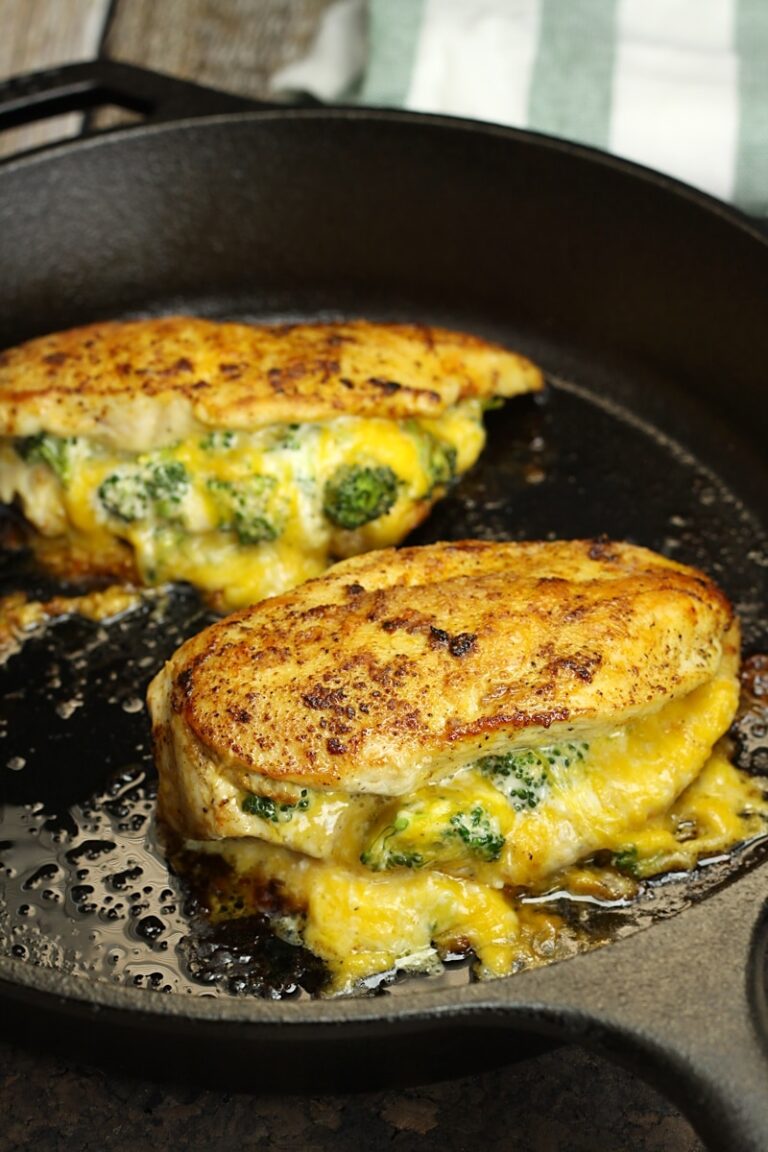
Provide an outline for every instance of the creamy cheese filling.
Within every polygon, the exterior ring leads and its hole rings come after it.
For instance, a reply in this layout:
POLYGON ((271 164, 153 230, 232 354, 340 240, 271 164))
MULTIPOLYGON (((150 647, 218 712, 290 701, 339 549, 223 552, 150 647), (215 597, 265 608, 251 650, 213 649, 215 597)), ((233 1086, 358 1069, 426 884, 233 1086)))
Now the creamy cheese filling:
POLYGON ((87 438, 58 438, 46 435, 0 442, 0 501, 18 500, 27 519, 45 536, 73 538, 97 552, 109 548, 116 538, 132 550, 139 577, 148 585, 184 579, 207 591, 219 593, 223 607, 235 607, 284 590, 321 573, 332 559, 397 543, 420 521, 453 480, 474 463, 483 447, 482 402, 469 399, 435 419, 398 421, 342 416, 324 423, 272 426, 249 432, 220 430, 141 454, 119 454, 87 438))
POLYGON ((362 795, 315 790, 208 762, 174 781, 175 788, 195 787, 194 807, 212 814, 209 836, 252 836, 314 856, 382 872, 397 869, 430 869, 482 878, 485 883, 527 885, 594 850, 612 845, 617 838, 667 808, 700 771, 715 742, 726 731, 738 702, 738 683, 732 674, 724 672, 692 693, 626 725, 596 730, 586 739, 570 739, 483 757, 405 796, 362 795))
POLYGON ((501 975, 557 954, 560 918, 552 911, 522 906, 518 898, 560 889, 598 894, 604 889, 630 891, 634 880, 673 868, 691 868, 700 858, 764 832, 768 807, 755 782, 732 766, 716 744, 731 723, 739 696, 735 675, 726 671, 683 698, 629 724, 588 736, 482 758, 452 776, 403 797, 350 796, 252 780, 257 790, 246 792, 226 778, 213 802, 228 811, 226 839, 188 842, 193 851, 221 856, 232 870, 231 885, 277 885, 289 906, 300 910, 303 942, 329 964, 333 991, 349 990, 360 979, 398 967, 421 968, 442 955, 469 948, 476 954, 481 975, 501 975))

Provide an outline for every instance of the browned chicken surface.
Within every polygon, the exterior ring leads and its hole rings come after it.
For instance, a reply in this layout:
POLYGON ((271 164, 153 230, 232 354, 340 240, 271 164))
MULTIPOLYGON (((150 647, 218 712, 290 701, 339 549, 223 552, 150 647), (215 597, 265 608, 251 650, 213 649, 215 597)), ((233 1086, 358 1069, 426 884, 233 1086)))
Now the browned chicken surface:
POLYGON ((215 919, 266 911, 289 940, 299 940, 329 964, 329 992, 348 990, 378 972, 433 970, 441 956, 473 951, 480 975, 501 975, 581 947, 562 918, 562 899, 630 900, 640 878, 684 868, 764 832, 768 809, 757 783, 730 764, 724 739, 738 706, 739 627, 727 599, 706 575, 638 547, 605 541, 506 543, 466 541, 375 552, 340 563, 319 579, 225 619, 183 644, 148 690, 159 782, 158 812, 169 846, 184 845, 180 866, 204 876, 206 861, 214 862, 205 902, 215 919))
POLYGON ((734 618, 726 599, 704 575, 637 547, 586 542, 507 544, 474 541, 379 552, 338 564, 322 579, 221 622, 186 643, 150 691, 154 709, 166 715, 166 722, 195 736, 203 754, 221 759, 230 769, 313 786, 400 795, 500 743, 521 745, 607 724, 619 724, 689 692, 716 673, 734 618))
POLYGON ((26 437, 43 431, 59 436, 89 436, 120 450, 145 451, 212 428, 251 429, 273 424, 328 420, 340 415, 388 418, 435 417, 463 399, 511 396, 541 387, 541 372, 525 358, 474 336, 427 326, 356 322, 267 326, 215 322, 190 316, 103 323, 44 336, 0 354, 0 435, 26 437))

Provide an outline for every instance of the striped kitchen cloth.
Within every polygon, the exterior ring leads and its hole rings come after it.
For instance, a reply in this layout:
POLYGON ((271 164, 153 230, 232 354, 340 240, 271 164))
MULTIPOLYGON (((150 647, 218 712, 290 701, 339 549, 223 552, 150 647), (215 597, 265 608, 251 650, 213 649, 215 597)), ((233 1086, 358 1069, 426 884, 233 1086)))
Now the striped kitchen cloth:
POLYGON ((768 215, 768 0, 336 0, 326 11, 309 56, 277 72, 272 81, 274 92, 307 91, 323 99, 451 114, 530 129, 592 145, 667 173, 757 215, 768 215))

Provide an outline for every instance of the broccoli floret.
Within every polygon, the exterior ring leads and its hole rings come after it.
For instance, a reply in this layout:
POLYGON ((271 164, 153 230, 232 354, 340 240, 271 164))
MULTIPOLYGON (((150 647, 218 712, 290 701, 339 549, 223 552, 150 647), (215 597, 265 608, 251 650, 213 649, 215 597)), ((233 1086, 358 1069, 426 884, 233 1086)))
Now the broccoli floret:
MULTIPOLYGON (((422 867, 425 862, 423 856, 416 852, 390 852, 387 857, 387 862, 382 866, 386 868, 401 867, 413 869, 422 867)), ((364 864, 367 861, 363 860, 364 864)))
POLYGON ((430 478, 430 496, 435 488, 444 488, 451 484, 456 477, 457 471, 457 452, 454 446, 431 437, 429 445, 428 466, 430 478))
POLYGON ((640 868, 639 853, 636 845, 626 845, 613 854, 611 860, 612 865, 620 872, 626 875, 636 878, 640 876, 640 868))
POLYGON ((33 463, 37 462, 46 463, 64 484, 69 480, 71 464, 71 450, 76 442, 76 438, 62 438, 43 432, 32 436, 16 440, 14 446, 17 453, 23 460, 33 463))
POLYGON ((253 544, 276 539, 280 533, 280 527, 276 525, 269 511, 269 499, 276 482, 274 478, 265 476, 251 476, 235 483, 214 478, 209 479, 207 486, 215 498, 219 513, 219 526, 224 530, 234 531, 242 544, 253 544))
POLYGON ((504 838, 496 821, 478 804, 469 811, 450 811, 450 802, 442 797, 431 803, 417 803, 411 810, 399 809, 395 818, 371 843, 361 856, 361 862, 373 870, 381 871, 396 867, 419 868, 428 863, 456 859, 463 851, 457 840, 482 860, 491 861, 498 859, 503 848, 504 838))
POLYGON ((349 530, 355 529, 386 514, 396 502, 399 481, 393 470, 387 466, 367 467, 356 465, 346 465, 339 468, 325 485, 323 510, 327 519, 339 527, 349 530))
POLYGON ((102 505, 109 514, 124 522, 131 523, 146 517, 151 506, 145 477, 138 471, 114 472, 104 480, 98 490, 98 497, 102 505))
POLYGON ((273 440, 270 446, 271 450, 295 450, 299 448, 301 443, 301 438, 299 434, 302 428, 302 424, 290 424, 276 427, 273 433, 273 440))
POLYGON ((284 823, 291 820, 295 812, 307 810, 310 804, 310 798, 307 789, 302 789, 298 800, 294 802, 277 802, 273 798, 256 794, 247 794, 242 801, 241 808, 246 814, 253 815, 275 823, 284 823))
POLYGON ((235 434, 232 430, 213 430, 200 440, 200 448, 207 452, 215 452, 227 450, 234 444, 235 434))
POLYGON ((149 466, 146 481, 147 491, 153 506, 153 511, 158 518, 170 520, 178 515, 179 507, 189 487, 189 481, 185 467, 179 461, 158 461, 149 466))
POLYGON ((479 805, 472 808, 468 813, 462 812, 454 814, 450 820, 451 830, 469 847, 471 851, 483 860, 490 862, 497 860, 501 853, 505 840, 498 827, 496 821, 489 817, 479 805))
POLYGON ((548 789, 549 778, 545 763, 536 752, 527 749, 501 755, 484 757, 477 763, 483 774, 489 776, 494 786, 505 795, 517 812, 536 808, 548 789))
POLYGON ((419 868, 425 864, 425 858, 421 853, 399 846, 394 846, 389 842, 410 826, 410 815, 400 812, 393 823, 384 829, 361 855, 361 862, 372 870, 381 871, 396 867, 419 868))
POLYGON ((189 487, 189 480, 184 466, 180 462, 160 460, 146 465, 142 468, 127 469, 110 474, 99 487, 98 496, 102 505, 109 514, 125 522, 131 523, 145 518, 152 514, 159 520, 171 521, 177 518, 182 500, 189 487))
POLYGON ((505 754, 483 757, 477 762, 481 772, 490 777, 494 786, 505 795, 517 812, 536 808, 548 791, 552 772, 569 768, 576 763, 584 760, 589 747, 586 742, 566 742, 561 744, 534 749, 518 749, 505 754))

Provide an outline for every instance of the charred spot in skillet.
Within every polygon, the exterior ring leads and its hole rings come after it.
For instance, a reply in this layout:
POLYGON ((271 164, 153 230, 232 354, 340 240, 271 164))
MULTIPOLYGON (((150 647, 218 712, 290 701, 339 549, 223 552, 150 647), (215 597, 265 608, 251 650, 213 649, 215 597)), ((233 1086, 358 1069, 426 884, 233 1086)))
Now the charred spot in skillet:
POLYGON ((271 927, 270 917, 277 913, 290 915, 301 914, 302 909, 292 904, 278 882, 237 874, 217 855, 200 856, 192 852, 180 851, 173 858, 174 869, 180 877, 185 894, 189 931, 179 942, 178 953, 182 969, 197 983, 210 987, 220 986, 232 995, 247 995, 272 999, 292 995, 299 987, 311 995, 318 995, 328 983, 329 975, 326 965, 307 949, 281 940, 271 927))
POLYGON ((738 767, 754 776, 768 777, 768 654, 754 653, 744 660, 741 671, 742 696, 738 713, 729 734, 734 744, 734 759, 738 767))
POLYGON ((745 658, 742 664, 741 677, 742 684, 746 692, 751 696, 760 700, 765 699, 768 703, 768 654, 755 653, 745 658))

